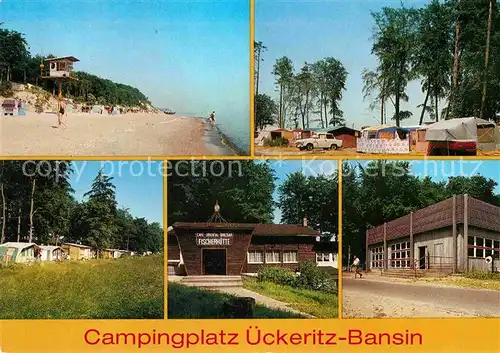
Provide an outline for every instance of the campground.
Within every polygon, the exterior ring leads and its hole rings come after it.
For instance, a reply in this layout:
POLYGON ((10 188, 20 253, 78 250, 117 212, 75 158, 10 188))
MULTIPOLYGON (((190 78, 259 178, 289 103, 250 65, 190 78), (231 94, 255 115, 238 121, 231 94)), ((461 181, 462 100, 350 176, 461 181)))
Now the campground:
MULTIPOLYGON (((368 153, 358 153, 355 148, 343 148, 335 150, 323 150, 305 151, 301 151, 297 148, 293 147, 273 147, 255 146, 255 155, 260 156, 332 156, 346 156, 369 157, 374 157, 379 156, 382 154, 368 153)), ((500 151, 478 151, 476 156, 500 156, 500 151)), ((398 156, 425 157, 425 153, 412 151, 405 154, 398 154, 398 156)))

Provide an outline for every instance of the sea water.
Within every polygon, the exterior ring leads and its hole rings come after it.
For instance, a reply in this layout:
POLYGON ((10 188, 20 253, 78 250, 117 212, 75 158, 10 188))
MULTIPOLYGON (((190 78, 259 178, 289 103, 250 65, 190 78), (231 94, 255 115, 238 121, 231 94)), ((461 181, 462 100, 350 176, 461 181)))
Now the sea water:
MULTIPOLYGON (((250 155, 250 121, 249 112, 245 112, 241 113, 228 114, 220 113, 216 113, 216 125, 218 130, 221 135, 221 139, 227 138, 231 143, 237 147, 239 153, 246 155, 250 155)), ((209 114, 197 113, 190 113, 176 112, 176 115, 181 116, 202 118, 204 120, 208 119, 209 114)))

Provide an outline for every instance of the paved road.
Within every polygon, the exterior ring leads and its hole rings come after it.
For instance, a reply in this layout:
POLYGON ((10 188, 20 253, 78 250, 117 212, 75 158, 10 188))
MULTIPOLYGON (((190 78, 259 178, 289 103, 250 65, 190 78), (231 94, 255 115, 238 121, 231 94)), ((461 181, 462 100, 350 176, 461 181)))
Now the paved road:
POLYGON ((356 293, 356 296, 365 295, 367 299, 373 296, 379 297, 390 298, 400 301, 419 302, 425 305, 447 308, 459 312, 470 313, 476 316, 489 316, 500 317, 500 291, 473 289, 417 284, 402 283, 403 284, 361 279, 343 278, 343 289, 346 297, 349 297, 349 293, 356 293))

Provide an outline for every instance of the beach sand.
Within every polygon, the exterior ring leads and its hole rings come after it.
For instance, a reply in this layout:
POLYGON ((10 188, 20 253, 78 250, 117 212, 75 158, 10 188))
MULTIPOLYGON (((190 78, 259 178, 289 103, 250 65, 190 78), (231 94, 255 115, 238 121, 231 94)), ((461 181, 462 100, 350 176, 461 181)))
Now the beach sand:
POLYGON ((128 114, 111 116, 107 114, 102 115, 81 113, 68 113, 64 120, 68 127, 57 128, 57 115, 53 113, 44 113, 40 114, 29 112, 27 116, 0 116, 0 155, 7 156, 148 156, 170 156, 233 155, 234 153, 222 144, 219 137, 213 135, 202 119, 162 114, 128 114))

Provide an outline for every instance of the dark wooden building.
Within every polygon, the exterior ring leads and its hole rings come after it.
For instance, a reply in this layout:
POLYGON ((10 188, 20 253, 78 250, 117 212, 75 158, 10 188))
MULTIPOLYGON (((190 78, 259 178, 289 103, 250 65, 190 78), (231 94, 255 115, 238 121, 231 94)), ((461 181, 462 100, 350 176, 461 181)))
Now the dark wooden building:
POLYGON ((177 222, 168 230, 168 254, 169 274, 189 275, 240 275, 244 273, 257 273, 262 266, 280 266, 294 270, 298 269, 300 263, 307 261, 316 261, 317 251, 324 251, 320 233, 304 225, 274 224, 218 223, 193 223, 177 222))

